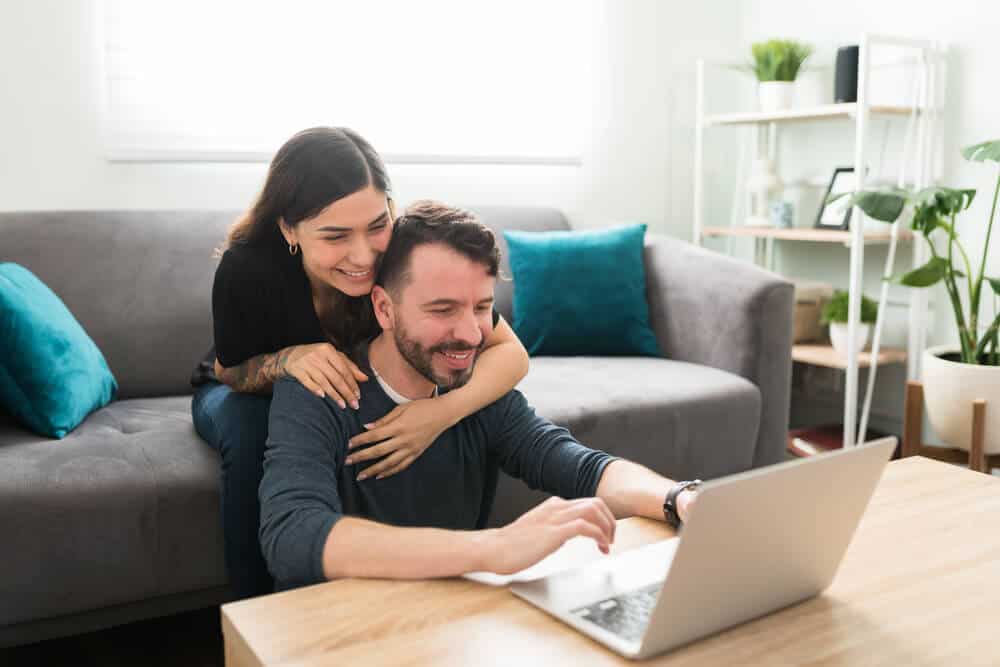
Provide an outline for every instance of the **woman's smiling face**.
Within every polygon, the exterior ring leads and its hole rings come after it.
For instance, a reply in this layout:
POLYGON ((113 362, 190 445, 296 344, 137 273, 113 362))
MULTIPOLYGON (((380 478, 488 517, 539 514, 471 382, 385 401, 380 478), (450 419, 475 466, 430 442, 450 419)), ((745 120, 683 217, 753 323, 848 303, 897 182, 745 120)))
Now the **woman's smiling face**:
POLYGON ((282 233, 289 244, 297 244, 302 256, 303 267, 315 292, 332 287, 347 295, 355 297, 369 294, 373 287, 379 260, 388 245, 392 231, 392 216, 387 195, 370 185, 365 188, 332 203, 315 216, 291 227, 281 223, 282 233))

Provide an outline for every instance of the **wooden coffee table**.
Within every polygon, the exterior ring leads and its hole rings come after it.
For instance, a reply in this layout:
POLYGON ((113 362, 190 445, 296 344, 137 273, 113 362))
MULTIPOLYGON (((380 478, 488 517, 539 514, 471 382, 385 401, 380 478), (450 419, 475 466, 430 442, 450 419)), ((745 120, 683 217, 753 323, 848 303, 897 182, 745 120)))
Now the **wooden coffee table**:
MULTIPOLYGON (((1000 646, 995 639, 1000 629, 1000 479, 928 459, 916 457, 890 462, 831 588, 818 597, 647 661, 654 665, 816 664, 833 665, 963 665, 1000 663, 1000 646)), ((226 661, 228 666, 399 665, 617 665, 632 664, 506 591, 462 579, 420 581, 342 580, 222 606, 226 661)), ((618 552, 673 535, 664 524, 643 519, 620 520, 614 550, 618 552)))

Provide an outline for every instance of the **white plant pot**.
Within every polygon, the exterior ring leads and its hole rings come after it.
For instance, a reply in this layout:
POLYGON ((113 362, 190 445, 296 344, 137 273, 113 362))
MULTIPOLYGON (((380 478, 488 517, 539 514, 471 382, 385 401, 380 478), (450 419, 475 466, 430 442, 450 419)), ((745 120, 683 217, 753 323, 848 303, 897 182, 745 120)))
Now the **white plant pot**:
POLYGON ((985 417, 985 453, 990 454, 1000 453, 1000 367, 969 364, 943 359, 941 355, 958 352, 954 346, 944 345, 927 349, 923 354, 922 360, 923 390, 927 416, 934 433, 950 446, 966 450, 971 449, 973 402, 981 398, 987 402, 985 417))
POLYGON ((767 113, 787 110, 793 107, 795 98, 794 91, 795 91, 794 82, 778 81, 758 82, 758 98, 761 111, 767 113))
MULTIPOLYGON (((847 323, 840 323, 832 322, 830 325, 830 336, 832 345, 836 353, 840 356, 847 358, 851 356, 848 352, 848 327, 847 323)), ((870 323, 859 323, 859 333, 855 351, 855 355, 864 350, 868 343, 868 339, 870 335, 872 326, 870 323)))

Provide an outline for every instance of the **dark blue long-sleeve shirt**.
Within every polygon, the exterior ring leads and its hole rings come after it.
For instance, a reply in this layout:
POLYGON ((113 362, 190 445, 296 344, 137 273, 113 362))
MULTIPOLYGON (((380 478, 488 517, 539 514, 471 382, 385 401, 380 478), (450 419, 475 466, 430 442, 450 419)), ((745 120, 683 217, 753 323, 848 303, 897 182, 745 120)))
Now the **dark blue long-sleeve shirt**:
POLYGON ((367 363, 367 347, 358 363, 372 380, 361 384, 360 410, 342 409, 332 400, 315 396, 294 379, 281 380, 274 385, 263 479, 260 488, 261 514, 260 538, 263 552, 279 590, 325 581, 322 563, 323 547, 334 524, 346 514, 393 525, 464 529, 483 529, 490 513, 499 470, 524 481, 529 487, 567 498, 594 496, 604 468, 614 458, 579 444, 566 430, 538 417, 520 392, 514 390, 442 433, 432 445, 405 470, 388 478, 356 481, 357 474, 371 463, 344 466, 349 438, 364 431, 363 424, 374 422, 397 406, 377 382, 367 363))

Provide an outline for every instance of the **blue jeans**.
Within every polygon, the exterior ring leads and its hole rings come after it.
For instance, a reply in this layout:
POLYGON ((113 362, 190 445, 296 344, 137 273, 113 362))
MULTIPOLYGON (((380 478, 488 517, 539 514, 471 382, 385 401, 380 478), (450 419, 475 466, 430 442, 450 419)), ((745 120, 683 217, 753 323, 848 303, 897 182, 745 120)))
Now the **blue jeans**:
POLYGON ((221 457, 221 512, 225 560, 231 587, 239 599, 274 592, 274 583, 262 554, 258 536, 260 517, 258 490, 263 474, 263 463, 271 397, 236 392, 218 382, 210 382, 198 388, 192 399, 192 415, 196 431, 221 457))

